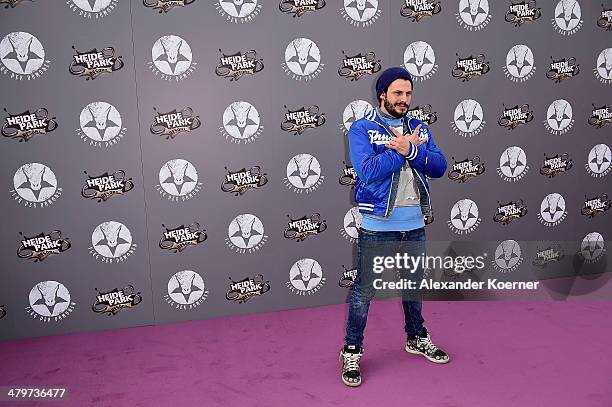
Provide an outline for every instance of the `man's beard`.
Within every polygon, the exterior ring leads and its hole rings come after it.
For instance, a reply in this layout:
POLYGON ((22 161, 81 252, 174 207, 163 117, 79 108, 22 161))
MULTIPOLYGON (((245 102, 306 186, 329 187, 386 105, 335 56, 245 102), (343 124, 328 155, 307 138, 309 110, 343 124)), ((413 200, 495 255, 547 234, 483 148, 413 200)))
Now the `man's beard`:
POLYGON ((389 99, 384 99, 384 106, 388 113, 392 116, 396 118, 400 118, 404 116, 407 112, 408 108, 408 105, 404 105, 406 106, 406 113, 400 113, 396 110, 394 105, 391 104, 388 100, 389 99))

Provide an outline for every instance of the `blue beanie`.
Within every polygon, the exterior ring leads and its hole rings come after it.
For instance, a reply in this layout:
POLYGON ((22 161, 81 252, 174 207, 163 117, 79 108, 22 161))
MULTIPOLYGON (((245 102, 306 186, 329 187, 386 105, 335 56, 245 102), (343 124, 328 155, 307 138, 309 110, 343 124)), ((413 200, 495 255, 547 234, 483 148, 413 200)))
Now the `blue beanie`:
POLYGON ((383 71, 379 76, 376 82, 376 95, 378 100, 381 94, 387 90, 390 84, 394 81, 398 79, 405 79, 409 81, 413 85, 412 76, 406 69, 402 67, 391 67, 383 71))

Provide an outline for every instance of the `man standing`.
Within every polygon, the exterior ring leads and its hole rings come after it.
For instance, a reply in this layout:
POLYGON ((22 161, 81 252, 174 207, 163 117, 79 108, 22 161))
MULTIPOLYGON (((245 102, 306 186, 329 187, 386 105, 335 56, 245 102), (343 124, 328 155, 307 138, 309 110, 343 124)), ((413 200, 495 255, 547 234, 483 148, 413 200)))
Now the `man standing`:
MULTIPOLYGON (((356 173, 355 200, 364 219, 359 232, 357 276, 349 302, 349 311, 346 329, 345 346, 341 349, 340 358, 343 364, 342 379, 347 386, 357 386, 361 385, 360 361, 363 351, 363 341, 370 301, 374 297, 373 276, 373 258, 394 250, 401 250, 415 256, 425 253, 425 224, 433 220, 427 177, 438 178, 443 176, 447 167, 447 160, 435 143, 426 124, 417 119, 406 116, 411 101, 413 84, 410 73, 402 67, 391 67, 382 72, 376 82, 376 93, 379 106, 361 119, 354 122, 349 131, 350 158, 356 173)), ((419 354, 436 363, 446 363, 450 360, 448 354, 433 344, 423 323, 421 294, 417 290, 408 295, 404 294, 402 299, 405 321, 406 343, 405 350, 410 353, 419 354)), ((411 277, 422 276, 423 270, 421 266, 411 277)))

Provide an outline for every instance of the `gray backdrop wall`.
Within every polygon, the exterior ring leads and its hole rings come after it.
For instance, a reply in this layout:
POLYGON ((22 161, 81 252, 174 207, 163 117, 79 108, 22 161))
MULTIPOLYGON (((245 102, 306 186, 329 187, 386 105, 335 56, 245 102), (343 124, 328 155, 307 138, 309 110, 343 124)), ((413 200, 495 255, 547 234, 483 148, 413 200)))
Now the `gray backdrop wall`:
POLYGON ((518 242, 566 241, 569 252, 581 251, 588 264, 600 261, 612 223, 609 211, 612 59, 612 3, 577 1, 287 0, 172 0, 94 0, 34 1, 2 0, 0 14, 0 96, 2 132, 1 227, 0 339, 114 328, 323 305, 345 301, 354 271, 355 236, 360 217, 352 209, 352 180, 346 137, 348 126, 373 105, 373 83, 376 73, 388 66, 403 65, 416 77, 411 114, 425 119, 449 162, 448 175, 431 181, 434 219, 426 228, 429 241, 483 241, 490 251, 518 259, 496 265, 509 271, 549 259, 551 246, 518 242))

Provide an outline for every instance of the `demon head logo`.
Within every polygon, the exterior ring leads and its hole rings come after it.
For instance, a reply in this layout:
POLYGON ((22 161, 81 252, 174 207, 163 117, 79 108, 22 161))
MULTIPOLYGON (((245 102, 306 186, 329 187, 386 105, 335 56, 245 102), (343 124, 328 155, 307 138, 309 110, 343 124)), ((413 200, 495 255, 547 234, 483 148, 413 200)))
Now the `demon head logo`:
POLYGON ((504 272, 504 273, 512 271, 518 267, 522 261, 521 250, 520 246, 516 240, 505 240, 498 245, 496 249, 494 262, 500 272, 504 272))
POLYGON ((427 79, 435 73, 437 67, 435 63, 435 54, 433 49, 427 42, 421 41, 416 41, 407 46, 404 52, 404 67, 416 78, 423 80, 427 79))
POLYGON ((314 76, 318 73, 321 62, 321 58, 320 51, 316 43, 307 38, 297 38, 290 42, 285 49, 285 62, 287 67, 297 78, 306 77, 313 75, 314 76))
POLYGON ((265 241, 264 227, 261 221, 257 216, 250 214, 242 214, 235 217, 230 223, 228 227, 228 233, 229 239, 234 246, 240 249, 252 249, 265 241))
POLYGON ((454 227, 457 233, 466 233, 474 229, 478 225, 480 220, 478 216, 478 208, 475 202, 470 199, 461 199, 455 203, 451 209, 450 220, 450 226, 454 227))
POLYGON ((120 114, 114 106, 108 103, 99 101, 88 104, 81 112, 80 117, 80 125, 82 133, 90 139, 94 141, 109 141, 120 135, 122 128, 122 119, 120 114))
POLYGON ((356 121, 362 118, 367 114, 373 111, 373 106, 369 102, 362 100, 354 100, 348 104, 345 108, 343 112, 343 129, 346 135, 349 130, 352 124, 356 121))
POLYGON ((321 168, 317 158, 309 154, 298 154, 289 161, 287 165, 287 179, 294 187, 302 190, 305 189, 309 189, 316 186, 321 176, 321 168))
POLYGON ((562 195, 558 193, 551 193, 545 197, 541 203, 540 212, 540 217, 543 222, 554 225, 561 221, 565 217, 566 213, 566 206, 565 201, 562 195))
POLYGON ((175 196, 184 196, 191 193, 196 187, 198 183, 198 175, 196 169, 188 160, 180 159, 173 159, 165 163, 161 168, 159 172, 159 181, 161 186, 166 193, 175 196))
POLYGON ((15 191, 23 199, 30 202, 41 202, 45 201, 53 196, 57 190, 57 180, 52 170, 44 164, 38 163, 29 163, 21 166, 16 172, 13 179, 15 191))
POLYGON ((102 223, 95 228, 92 234, 92 246, 99 255, 109 258, 119 258, 128 252, 132 245, 132 236, 130 231, 126 226, 119 222, 113 221, 108 221, 102 223))
POLYGON ((34 36, 26 32, 12 32, 5 36, 0 42, 0 59, 6 68, 15 74, 24 75, 29 75, 34 73, 40 69, 44 64, 45 51, 39 40, 34 36))
POLYGON ((154 43, 151 53, 153 62, 156 68, 164 74, 171 76, 177 76, 183 74, 190 68, 192 61, 192 51, 187 41, 178 36, 172 35, 168 35, 160 38, 154 43))
POLYGON ((523 176, 527 169, 527 161, 525 152, 521 147, 515 146, 506 148, 501 156, 499 162, 501 172, 506 178, 506 180, 516 180, 523 176))
POLYGON ((176 303, 182 305, 193 305, 200 302, 207 293, 204 282, 200 274, 190 270, 184 270, 176 273, 169 279, 167 288, 169 298, 176 303))
POLYGON ((230 104, 225 110, 223 114, 223 126, 226 133, 238 142, 248 142, 259 135, 260 125, 260 116, 256 108, 250 103, 243 101, 238 101, 230 104))

